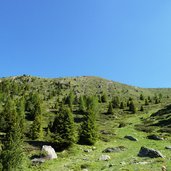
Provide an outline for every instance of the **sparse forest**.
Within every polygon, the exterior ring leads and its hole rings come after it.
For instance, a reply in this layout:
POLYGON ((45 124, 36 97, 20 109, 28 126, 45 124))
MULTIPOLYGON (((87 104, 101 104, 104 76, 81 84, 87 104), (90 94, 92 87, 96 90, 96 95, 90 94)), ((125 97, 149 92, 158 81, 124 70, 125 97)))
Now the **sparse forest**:
POLYGON ((161 170, 161 166, 164 165, 171 169, 171 165, 169 162, 170 154, 169 150, 164 147, 170 146, 171 120, 171 89, 146 89, 126 85, 96 77, 79 77, 67 78, 47 79, 23 75, 23 76, 3 78, 0 79, 0 156, 0 170, 4 171, 33 170, 73 170, 77 171, 85 169, 90 170, 117 170, 117 168, 127 169, 150 170, 151 166, 156 170, 161 170), (145 159, 137 156, 141 146, 148 146, 162 152, 165 157, 160 159, 150 158, 145 159), (52 146, 55 150, 57 154, 57 159, 49 160, 45 158, 46 154, 42 154, 42 145, 52 146), (161 141, 151 140, 146 136, 153 135, 163 138, 161 141), (102 152, 106 148, 112 148, 118 151, 112 152, 102 152), (37 159, 43 159, 43 162, 33 162, 37 159), (130 137, 135 140, 139 142, 132 142, 130 137), (142 162, 146 162, 144 167, 142 162), (128 136, 131 140, 127 140, 128 136))

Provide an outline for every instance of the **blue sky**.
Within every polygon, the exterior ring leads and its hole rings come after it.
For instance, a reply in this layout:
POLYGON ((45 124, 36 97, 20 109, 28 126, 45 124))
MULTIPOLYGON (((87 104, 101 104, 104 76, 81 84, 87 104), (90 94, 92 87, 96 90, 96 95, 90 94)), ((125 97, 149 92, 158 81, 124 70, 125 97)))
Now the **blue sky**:
POLYGON ((108 79, 128 84, 143 87, 171 87, 171 0, 89 0, 28 0, 10 0, 8 1, 0 1, 0 77, 25 74, 44 77, 60 77, 73 76, 90 75, 99 76, 108 79))

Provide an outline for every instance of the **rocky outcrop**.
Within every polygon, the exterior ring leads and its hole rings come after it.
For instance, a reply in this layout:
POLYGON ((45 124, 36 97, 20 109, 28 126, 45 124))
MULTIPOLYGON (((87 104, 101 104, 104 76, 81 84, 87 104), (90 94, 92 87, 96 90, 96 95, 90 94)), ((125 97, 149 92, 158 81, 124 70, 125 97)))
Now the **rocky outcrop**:
POLYGON ((138 154, 139 157, 143 157, 158 158, 159 157, 164 158, 164 157, 159 151, 152 149, 144 147, 141 147, 141 148, 138 154))

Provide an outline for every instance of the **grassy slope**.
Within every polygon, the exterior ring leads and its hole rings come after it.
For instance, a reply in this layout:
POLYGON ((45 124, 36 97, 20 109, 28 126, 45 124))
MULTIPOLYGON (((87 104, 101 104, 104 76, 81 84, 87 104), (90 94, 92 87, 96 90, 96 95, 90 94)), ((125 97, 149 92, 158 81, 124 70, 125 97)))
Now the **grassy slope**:
MULTIPOLYGON (((153 110, 146 114, 141 113, 133 115, 124 116, 124 121, 127 123, 126 127, 120 128, 116 127, 123 118, 121 118, 114 120, 108 120, 99 128, 107 130, 117 135, 112 136, 110 135, 105 135, 109 142, 98 141, 95 146, 97 150, 93 150, 89 153, 84 152, 85 149, 93 149, 89 146, 85 146, 75 145, 71 150, 58 153, 58 159, 54 161, 50 161, 46 163, 41 166, 40 170, 49 171, 58 170, 67 171, 72 170, 79 171, 84 166, 88 168, 88 170, 95 171, 101 170, 112 171, 116 170, 143 171, 160 171, 162 166, 166 165, 168 170, 171 170, 171 166, 170 161, 171 155, 170 151, 165 149, 165 145, 166 146, 170 145, 171 138, 169 137, 163 141, 158 141, 150 140, 146 139, 147 133, 141 132, 135 130, 134 125, 141 122, 141 117, 148 118, 153 111, 153 110), (137 155, 141 147, 141 146, 145 146, 159 150, 165 156, 165 159, 157 159, 143 158, 137 157, 137 155), (111 161, 100 161, 98 160, 101 155, 103 150, 108 147, 115 147, 117 146, 124 146, 127 148, 125 151, 118 153, 110 153, 111 161), (139 142, 133 142, 122 138, 126 135, 132 135, 137 138, 138 138, 139 142), (144 165, 137 163, 140 162, 145 162, 150 162, 144 165)), ((102 120, 105 118, 101 118, 102 120)))
MULTIPOLYGON (((170 99, 164 98, 161 104, 156 105, 146 106, 144 113, 139 111, 136 115, 131 115, 124 111, 118 110, 114 111, 117 113, 121 113, 121 115, 118 114, 118 118, 112 118, 103 114, 100 114, 98 119, 99 131, 104 130, 113 134, 111 135, 104 135, 100 134, 100 140, 95 144, 96 150, 92 151, 89 153, 85 153, 83 149, 91 149, 92 147, 76 145, 69 150, 64 151, 58 154, 58 160, 50 161, 42 165, 35 168, 34 167, 27 170, 35 170, 50 171, 59 170, 66 171, 73 170, 77 171, 81 170, 81 166, 86 166, 90 170, 127 170, 131 171, 135 170, 146 171, 156 171, 161 170, 161 165, 167 165, 168 170, 171 170, 171 165, 169 161, 171 157, 170 151, 164 149, 165 145, 169 145, 171 139, 168 135, 165 141, 157 141, 149 140, 145 138, 148 134, 148 133, 137 131, 134 126, 138 124, 142 124, 142 121, 149 121, 150 115, 170 103, 170 99), (141 146, 144 145, 156 149, 160 150, 166 157, 165 159, 150 159, 136 157, 141 146), (98 159, 102 154, 103 150, 108 147, 115 147, 120 145, 125 146, 128 150, 118 153, 114 153, 108 154, 111 156, 111 160, 107 162, 99 161, 98 159), (132 135, 138 138, 140 140, 137 142, 132 142, 123 138, 126 135, 132 135), (145 165, 135 164, 135 163, 146 160, 151 163, 145 165), (119 123, 124 121, 126 124, 126 126, 122 128, 118 128, 119 123), (120 163, 125 162, 125 165, 120 163), (144 120, 140 119, 143 117, 144 120)), ((77 77, 69 78, 47 79, 28 76, 23 76, 19 77, 4 78, 12 81, 21 82, 25 81, 29 86, 31 91, 37 91, 46 97, 53 91, 60 87, 60 93, 56 95, 49 99, 45 103, 49 104, 53 104, 59 95, 61 99, 72 90, 74 91, 77 96, 85 94, 88 95, 101 94, 103 91, 111 97, 117 95, 121 98, 127 99, 130 97, 134 98, 138 103, 145 103, 139 101, 139 97, 141 93, 146 97, 149 96, 153 97, 156 94, 161 94, 165 97, 169 95, 171 97, 171 89, 145 89, 126 85, 96 77, 77 77)), ((102 113, 106 111, 106 104, 101 104, 102 113)), ((34 148, 31 145, 30 148, 34 148)), ((37 152, 37 149, 34 151, 37 152)))

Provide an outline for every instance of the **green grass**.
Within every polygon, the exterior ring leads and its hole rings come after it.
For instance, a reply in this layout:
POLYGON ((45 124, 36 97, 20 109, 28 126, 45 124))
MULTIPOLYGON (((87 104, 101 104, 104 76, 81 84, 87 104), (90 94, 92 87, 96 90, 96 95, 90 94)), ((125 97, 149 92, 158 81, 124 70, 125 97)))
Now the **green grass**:
MULTIPOLYGON (((141 113, 141 114, 130 115, 124 116, 115 120, 108 119, 103 125, 99 126, 102 130, 104 129, 112 133, 117 134, 113 136, 107 135, 102 135, 109 139, 109 142, 99 141, 95 144, 96 149, 88 153, 84 152, 85 149, 92 149, 92 146, 74 145, 70 150, 66 150, 62 152, 58 153, 58 159, 53 161, 49 161, 39 167, 36 167, 37 170, 46 171, 62 170, 63 171, 79 171, 85 168, 91 171, 97 171, 101 170, 108 171, 122 170, 133 171, 161 171, 161 168, 164 164, 168 170, 171 170, 171 165, 170 161, 171 155, 170 151, 165 149, 165 146, 168 146, 170 144, 171 138, 169 138, 163 141, 156 141, 147 139, 146 137, 148 134, 144 132, 137 131, 134 126, 136 124, 141 123, 141 117, 149 117, 152 111, 146 114, 141 113), (138 157, 137 155, 142 145, 151 148, 153 148, 160 151, 165 157, 164 159, 159 158, 155 159, 138 157), (106 161, 99 161, 99 157, 103 154, 102 152, 105 148, 110 147, 116 147, 118 146, 122 146, 126 147, 126 150, 118 153, 108 153, 112 160, 106 161), (125 135, 131 135, 137 138, 139 142, 133 142, 124 138, 125 135), (126 124, 126 126, 122 128, 118 128, 118 125, 123 119, 126 124), (138 164, 141 162, 148 162, 146 165, 138 164)), ((32 170, 36 169, 34 167, 32 170)))

